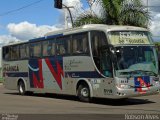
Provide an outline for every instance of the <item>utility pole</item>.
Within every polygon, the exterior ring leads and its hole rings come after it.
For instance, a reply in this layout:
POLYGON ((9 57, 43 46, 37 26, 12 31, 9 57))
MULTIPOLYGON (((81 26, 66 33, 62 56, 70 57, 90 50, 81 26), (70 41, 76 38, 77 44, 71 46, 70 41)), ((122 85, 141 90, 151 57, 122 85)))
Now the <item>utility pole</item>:
MULTIPOLYGON (((149 13, 149 4, 148 0, 147 1, 147 13, 149 13)), ((147 27, 148 29, 149 27, 149 20, 148 18, 147 27)))
POLYGON ((65 11, 65 29, 68 29, 68 12, 66 8, 65 11))
MULTIPOLYGON (((63 4, 62 4, 64 9, 64 8, 68 10, 70 17, 71 20, 71 23, 72 23, 72 28, 74 28, 73 18, 72 18, 72 15, 70 10, 70 8, 75 8, 72 6, 69 7, 63 4)), ((67 15, 65 15, 66 17, 65 20, 67 20, 67 15)), ((65 14, 67 14, 66 11, 65 14)), ((67 26, 69 26, 67 25, 67 26)), ((67 23, 68 24, 68 23, 67 23)))
MULTIPOLYGON (((72 25, 72 27, 74 27, 72 15, 70 9, 71 8, 75 8, 73 6, 69 6, 69 7, 63 4, 62 1, 63 0, 54 0, 54 7, 60 9, 64 8, 67 9, 67 10, 69 13, 72 25)), ((67 14, 66 16, 67 13, 65 11, 65 24, 67 24, 68 24, 67 19, 67 14)), ((65 25, 67 26, 69 25, 65 25)))

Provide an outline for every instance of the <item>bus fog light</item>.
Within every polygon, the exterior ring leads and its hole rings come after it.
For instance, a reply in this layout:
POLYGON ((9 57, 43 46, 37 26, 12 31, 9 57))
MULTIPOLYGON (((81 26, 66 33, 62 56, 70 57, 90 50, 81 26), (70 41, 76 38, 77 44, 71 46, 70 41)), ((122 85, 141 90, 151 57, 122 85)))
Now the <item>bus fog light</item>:
POLYGON ((123 93, 117 92, 117 95, 120 96, 125 96, 127 94, 123 93))
POLYGON ((124 84, 121 84, 117 87, 125 89, 129 88, 129 86, 124 84))
POLYGON ((160 81, 159 83, 157 80, 156 85, 160 85, 160 81))

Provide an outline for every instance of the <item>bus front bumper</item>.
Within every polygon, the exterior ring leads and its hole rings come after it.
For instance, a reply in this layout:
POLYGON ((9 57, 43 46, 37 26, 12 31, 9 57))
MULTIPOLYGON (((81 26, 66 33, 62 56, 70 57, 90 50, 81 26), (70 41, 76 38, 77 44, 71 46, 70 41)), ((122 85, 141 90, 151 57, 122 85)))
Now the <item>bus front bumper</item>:
POLYGON ((151 86, 153 87, 145 88, 137 88, 139 89, 136 88, 124 89, 116 87, 117 89, 117 90, 114 97, 115 98, 119 99, 120 98, 125 98, 134 97, 143 96, 152 95, 160 93, 160 86, 151 86))

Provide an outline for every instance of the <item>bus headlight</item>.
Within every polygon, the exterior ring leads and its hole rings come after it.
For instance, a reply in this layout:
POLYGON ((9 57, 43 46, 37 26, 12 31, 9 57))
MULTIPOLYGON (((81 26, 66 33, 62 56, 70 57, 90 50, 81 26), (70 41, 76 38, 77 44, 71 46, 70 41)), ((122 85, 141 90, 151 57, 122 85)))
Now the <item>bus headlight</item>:
POLYGON ((155 86, 159 86, 160 84, 160 82, 158 81, 153 81, 153 85, 155 86))
POLYGON ((155 86, 159 86, 160 84, 159 80, 158 82, 157 80, 155 83, 155 86))

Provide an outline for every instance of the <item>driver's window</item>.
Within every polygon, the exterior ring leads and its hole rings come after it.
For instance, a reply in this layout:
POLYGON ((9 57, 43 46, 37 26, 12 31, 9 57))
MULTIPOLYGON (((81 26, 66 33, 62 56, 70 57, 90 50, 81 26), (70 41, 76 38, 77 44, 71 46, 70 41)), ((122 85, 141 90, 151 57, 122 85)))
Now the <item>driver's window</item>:
POLYGON ((91 45, 93 57, 95 64, 101 73, 102 72, 105 76, 110 77, 112 76, 112 67, 111 69, 112 64, 111 63, 109 54, 107 55, 108 54, 104 52, 103 54, 102 50, 103 52, 102 47, 106 45, 107 45, 107 41, 106 36, 104 32, 96 31, 92 31, 91 34, 91 45))
POLYGON ((100 50, 102 46, 106 45, 107 41, 105 35, 105 33, 97 31, 92 31, 91 33, 91 37, 92 51, 93 56, 98 57, 100 56, 100 50))

